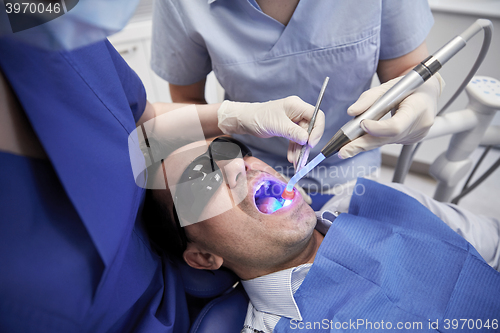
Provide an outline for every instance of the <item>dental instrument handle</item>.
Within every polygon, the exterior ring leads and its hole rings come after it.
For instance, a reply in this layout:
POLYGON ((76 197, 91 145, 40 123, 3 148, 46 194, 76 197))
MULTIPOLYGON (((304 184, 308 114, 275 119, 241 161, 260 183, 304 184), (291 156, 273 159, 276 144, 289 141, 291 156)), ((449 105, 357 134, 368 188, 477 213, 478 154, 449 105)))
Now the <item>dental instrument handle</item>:
POLYGON ((367 111, 351 120, 342 127, 323 148, 321 152, 326 158, 338 152, 345 145, 351 141, 359 137, 365 133, 360 124, 364 119, 378 120, 395 107, 405 98, 436 73, 444 64, 464 47, 469 39, 487 26, 492 24, 489 20, 479 19, 465 31, 461 35, 454 38, 440 49, 433 55, 430 56, 415 67, 374 103, 367 111))
MULTIPOLYGON (((316 120, 317 114, 320 108, 321 103, 327 86, 329 81, 329 77, 327 76, 324 81, 314 110, 313 115, 310 120, 307 132, 308 132, 308 140, 314 126, 316 120)), ((297 172, 303 167, 305 163, 304 159, 308 159, 306 157, 306 153, 309 148, 308 143, 308 141, 301 148, 298 161, 296 165, 296 172, 297 172)))

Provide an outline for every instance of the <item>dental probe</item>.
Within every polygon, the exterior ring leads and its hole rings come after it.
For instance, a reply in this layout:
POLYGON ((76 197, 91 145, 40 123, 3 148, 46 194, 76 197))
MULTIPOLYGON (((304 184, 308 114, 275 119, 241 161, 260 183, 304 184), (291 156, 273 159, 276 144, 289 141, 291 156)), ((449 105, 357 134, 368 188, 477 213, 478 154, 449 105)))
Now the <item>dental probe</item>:
POLYGON ((387 112, 395 107, 405 98, 437 72, 445 63, 465 46, 467 41, 477 33, 483 29, 486 19, 478 20, 460 35, 454 38, 435 53, 424 60, 409 72, 381 97, 366 111, 345 124, 330 140, 321 151, 325 158, 329 157, 340 150, 346 144, 359 137, 365 133, 360 125, 364 119, 378 120, 384 116, 387 112))
MULTIPOLYGON (((317 114, 320 108, 321 103, 327 86, 329 81, 329 77, 327 76, 324 81, 314 110, 313 115, 309 123, 308 130, 307 129, 308 135, 308 140, 309 138, 315 123, 317 114)), ((308 145, 308 141, 307 141, 301 148, 298 161, 296 165, 296 172, 300 171, 304 165, 307 160, 308 155, 310 149, 308 145)))

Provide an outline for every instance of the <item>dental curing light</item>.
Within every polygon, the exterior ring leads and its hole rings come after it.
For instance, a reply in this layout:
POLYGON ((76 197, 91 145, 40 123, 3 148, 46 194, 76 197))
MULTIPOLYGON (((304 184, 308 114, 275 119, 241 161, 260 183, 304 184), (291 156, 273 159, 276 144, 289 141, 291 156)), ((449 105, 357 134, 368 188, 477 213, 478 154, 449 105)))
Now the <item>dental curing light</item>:
POLYGON ((298 172, 291 178, 281 196, 283 199, 288 200, 292 199, 294 197, 294 193, 293 188, 298 181, 299 180, 316 166, 322 161, 326 158, 325 157, 322 153, 320 153, 312 160, 307 164, 298 172))
POLYGON ((288 200, 286 201, 293 199, 294 196, 293 185, 291 190, 289 190, 286 188, 282 194, 283 195, 281 195, 283 199, 288 200))
MULTIPOLYGON (((331 156, 338 152, 344 145, 359 137, 365 133, 360 125, 361 121, 365 119, 378 120, 384 116, 387 112, 395 107, 405 98, 437 72, 443 65, 464 47, 466 46, 466 42, 481 30, 485 30, 485 41, 487 37, 491 40, 492 25, 491 21, 484 19, 479 19, 474 23, 460 35, 454 38, 435 53, 423 61, 407 74, 382 96, 366 111, 345 124, 330 140, 316 157, 308 163, 290 179, 282 195, 285 199, 293 194, 293 187, 301 178, 326 158, 331 156)), ((479 66, 487 51, 487 46, 485 50, 482 49, 474 67, 469 74, 468 78, 472 77, 479 66)), ((464 88, 467 82, 459 90, 464 88)))
POLYGON ((321 151, 325 158, 329 157, 340 150, 346 144, 359 137, 365 133, 359 124, 365 119, 378 120, 395 107, 404 99, 431 77, 451 58, 465 46, 467 41, 480 31, 487 28, 491 29, 492 25, 491 21, 483 19, 479 19, 460 35, 454 38, 435 53, 436 54, 430 56, 415 67, 382 96, 366 111, 345 124, 330 140, 321 151))

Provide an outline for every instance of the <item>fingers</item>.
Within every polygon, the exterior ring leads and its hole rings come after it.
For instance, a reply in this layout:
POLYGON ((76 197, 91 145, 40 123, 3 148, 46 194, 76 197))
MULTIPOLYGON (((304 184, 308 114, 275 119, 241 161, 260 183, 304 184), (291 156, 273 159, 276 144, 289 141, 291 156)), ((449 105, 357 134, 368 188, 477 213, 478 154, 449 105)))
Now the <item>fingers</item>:
POLYGON ((349 107, 347 111, 348 115, 352 116, 356 116, 363 113, 365 111, 373 104, 398 81, 400 80, 400 78, 396 78, 378 86, 370 89, 361 94, 357 101, 349 107))
MULTIPOLYGON (((316 118, 315 124, 307 142, 309 146, 304 155, 304 161, 306 161, 309 154, 310 148, 315 146, 321 138, 324 131, 325 123, 325 116, 322 111, 318 111, 316 118)), ((297 169, 297 165, 301 149, 302 151, 302 145, 296 142, 290 141, 287 156, 288 161, 293 164, 295 169, 297 169)), ((309 124, 308 120, 302 119, 298 125, 305 130, 308 128, 309 124)))
MULTIPOLYGON (((303 129, 307 130, 310 121, 314 113, 315 107, 303 101, 299 97, 295 96, 291 96, 284 99, 284 107, 286 116, 293 122, 299 124, 303 129)), ((314 147, 318 143, 322 136, 324 131, 325 123, 325 115, 323 111, 319 110, 317 114, 314 126, 309 137, 309 146, 314 147)), ((291 139, 301 144, 305 144, 305 142, 300 141, 291 139)))
POLYGON ((391 118, 377 121, 373 120, 366 119, 361 122, 361 126, 364 131, 369 134, 376 137, 394 137, 399 135, 408 130, 412 125, 416 119, 414 112, 410 109, 402 106, 397 111, 391 118))
MULTIPOLYGON (((304 146, 302 146, 292 142, 290 142, 289 145, 287 156, 288 161, 293 164, 295 171, 296 169, 297 171, 300 154, 304 146)), ((309 157, 310 152, 310 148, 309 147, 305 147, 304 155, 302 160, 302 164, 300 167, 303 167, 307 161, 309 157)))
POLYGON ((301 147, 302 146, 292 141, 290 141, 289 144, 287 155, 287 157, 288 161, 294 165, 294 168, 296 168, 296 163, 297 163, 301 147))
POLYGON ((408 97, 401 103, 399 108, 391 118, 379 121, 367 120, 362 121, 361 126, 365 132, 373 136, 382 137, 393 137, 396 143, 403 143, 402 138, 408 137, 406 141, 411 142, 415 136, 417 141, 424 137, 419 133, 426 133, 434 123, 435 116, 434 107, 432 107, 432 101, 429 102, 420 95, 416 94, 408 97))
POLYGON ((376 137, 366 134, 354 140, 345 146, 340 150, 338 154, 339 158, 344 159, 350 158, 358 154, 358 153, 371 150, 392 142, 392 138, 382 137, 376 137))
MULTIPOLYGON (((283 105, 285 112, 285 114, 292 122, 297 123, 306 130, 313 115, 315 107, 303 101, 298 96, 291 96, 283 99, 283 105)), ((319 141, 323 135, 325 124, 325 115, 323 111, 319 110, 317 114, 314 126, 309 137, 309 146, 314 147, 319 141)), ((301 140, 294 139, 291 134, 289 139, 304 145, 306 143, 301 140)))
POLYGON ((408 97, 400 106, 394 116, 388 119, 377 121, 366 119, 361 122, 361 126, 367 134, 364 135, 345 146, 339 151, 339 157, 343 159, 352 157, 361 152, 371 150, 380 147, 385 144, 396 143, 408 144, 417 142, 423 138, 432 124, 433 120, 432 112, 428 114, 427 109, 416 104, 414 98, 408 97))
POLYGON ((324 132, 325 124, 325 115, 323 111, 319 110, 317 115, 316 117, 316 121, 309 137, 309 139, 308 143, 310 147, 313 147, 318 143, 322 136, 324 132))
POLYGON ((303 101, 300 97, 296 96, 290 96, 283 99, 283 106, 285 113, 288 118, 294 122, 298 123, 300 121, 304 119, 308 121, 311 119, 314 112, 314 106, 303 101))
POLYGON ((308 146, 303 146, 299 151, 297 158, 297 162, 294 165, 296 170, 303 168, 307 163, 309 157, 310 151, 310 147, 308 146), (303 150, 303 156, 301 161, 299 161, 300 157, 300 152, 302 152, 303 150))
POLYGON ((369 108, 383 93, 380 89, 373 88, 370 90, 366 91, 360 95, 357 101, 348 108, 347 112, 349 116, 356 116, 361 114, 369 108))
MULTIPOLYGON (((361 152, 371 150, 386 144, 393 143, 409 144, 418 142, 427 134, 434 121, 437 108, 437 99, 442 89, 444 83, 438 76, 434 81, 430 80, 411 95, 406 98, 400 103, 399 108, 391 118, 379 121, 370 120, 366 119, 361 122, 361 126, 366 134, 348 144, 339 151, 339 157, 343 159, 352 157, 361 152)), ((400 78, 396 78, 380 86, 369 90, 361 95, 357 102, 352 105, 348 111, 349 115, 354 116, 361 114, 373 104, 379 97, 393 86, 400 78)))
POLYGON ((307 130, 296 124, 292 122, 287 122, 287 124, 284 124, 282 129, 280 130, 281 134, 280 136, 297 143, 301 145, 307 144, 308 136, 307 130))
MULTIPOLYGON (((295 168, 298 161, 299 156, 302 145, 303 145, 307 143, 307 139, 303 142, 305 143, 299 142, 290 141, 287 156, 289 162, 293 164, 295 168)), ((307 133, 308 121, 304 120, 303 120, 296 124, 301 127, 303 129, 307 137, 307 133)))

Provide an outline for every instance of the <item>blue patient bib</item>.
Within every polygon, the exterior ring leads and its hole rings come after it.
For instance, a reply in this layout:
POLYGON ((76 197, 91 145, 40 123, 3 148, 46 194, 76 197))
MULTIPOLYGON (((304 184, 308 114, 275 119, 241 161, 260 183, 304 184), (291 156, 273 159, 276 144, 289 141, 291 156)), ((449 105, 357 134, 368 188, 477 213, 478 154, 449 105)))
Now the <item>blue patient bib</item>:
POLYGON ((357 189, 364 189, 353 195, 348 214, 342 214, 336 218, 325 237, 312 266, 302 285, 294 295, 303 319, 302 323, 282 317, 275 328, 275 332, 296 331, 345 332, 395 331, 418 332, 434 331, 445 332, 497 331, 500 318, 500 274, 488 265, 471 245, 416 200, 398 191, 365 179, 359 179, 357 189))

